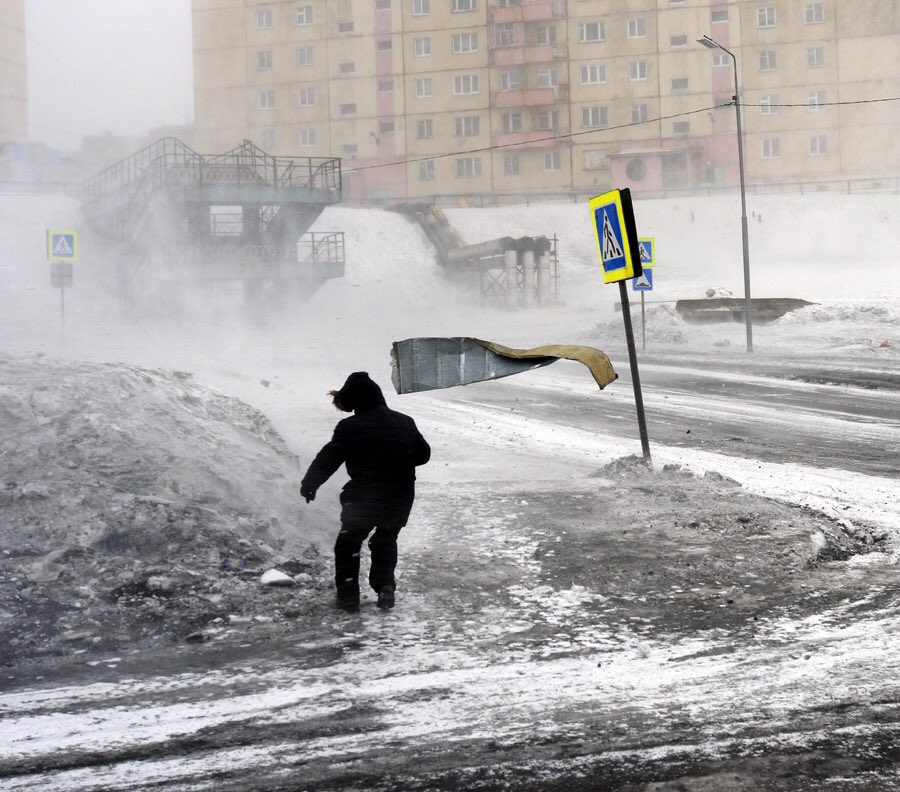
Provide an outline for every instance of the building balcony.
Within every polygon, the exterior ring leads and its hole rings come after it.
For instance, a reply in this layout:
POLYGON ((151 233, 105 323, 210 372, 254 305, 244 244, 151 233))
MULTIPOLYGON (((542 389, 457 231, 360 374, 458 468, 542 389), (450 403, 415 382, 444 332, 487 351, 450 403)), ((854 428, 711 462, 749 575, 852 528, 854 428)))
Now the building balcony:
POLYGON ((498 67, 551 62, 566 58, 566 50, 552 44, 543 45, 523 46, 518 45, 508 46, 493 46, 489 52, 489 64, 498 67))
POLYGON ((496 92, 494 96, 494 106, 498 108, 533 107, 560 104, 568 101, 568 85, 562 85, 556 87, 536 88, 524 90, 496 92))
POLYGON ((523 0, 521 4, 494 8, 492 21, 497 24, 520 22, 539 21, 564 18, 566 13, 566 5, 565 0, 523 0))

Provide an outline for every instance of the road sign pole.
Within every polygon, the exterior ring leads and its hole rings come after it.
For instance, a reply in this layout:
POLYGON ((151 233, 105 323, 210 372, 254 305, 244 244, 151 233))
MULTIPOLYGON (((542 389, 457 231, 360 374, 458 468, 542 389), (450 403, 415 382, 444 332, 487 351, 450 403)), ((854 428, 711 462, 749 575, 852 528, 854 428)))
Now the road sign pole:
POLYGON ((60 308, 61 330, 62 345, 65 346, 66 337, 65 316, 65 302, 64 298, 65 288, 63 284, 60 284, 60 308))
POLYGON ((642 328, 642 351, 646 351, 646 335, 645 312, 645 293, 641 290, 641 306, 642 328))
POLYGON ((624 280, 619 281, 620 297, 625 325, 625 331, 630 363, 641 442, 644 459, 648 464, 651 460, 651 456, 639 375, 633 330, 627 289, 624 280))

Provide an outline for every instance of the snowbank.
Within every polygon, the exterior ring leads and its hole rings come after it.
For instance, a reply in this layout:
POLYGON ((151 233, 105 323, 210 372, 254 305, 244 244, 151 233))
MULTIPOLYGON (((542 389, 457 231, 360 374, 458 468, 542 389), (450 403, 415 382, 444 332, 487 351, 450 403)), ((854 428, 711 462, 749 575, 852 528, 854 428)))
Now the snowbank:
POLYGON ((71 640, 99 637, 94 629, 105 622, 103 602, 120 597, 157 599, 150 611, 163 618, 159 630, 177 631, 185 627, 182 610, 156 613, 160 598, 190 592, 190 601, 180 600, 189 611, 216 609, 208 597, 228 571, 248 571, 279 560, 278 547, 300 555, 298 528, 307 546, 320 538, 314 528, 303 526, 298 504, 300 472, 297 461, 263 415, 246 404, 193 382, 189 374, 103 364, 74 364, 37 356, 0 355, 0 455, 3 459, 0 576, 9 582, 0 595, 0 644, 12 650, 46 639, 45 651, 68 632, 71 640), (30 625, 21 621, 27 611, 30 625))

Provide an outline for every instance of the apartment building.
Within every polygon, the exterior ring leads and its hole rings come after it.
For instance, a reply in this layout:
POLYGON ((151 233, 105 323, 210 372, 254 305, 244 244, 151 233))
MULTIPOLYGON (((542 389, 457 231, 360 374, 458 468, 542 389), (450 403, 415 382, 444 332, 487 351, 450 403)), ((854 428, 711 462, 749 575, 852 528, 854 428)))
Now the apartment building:
POLYGON ((25 21, 24 0, 0 0, 0 143, 11 142, 22 142, 28 140, 28 130, 25 21))
POLYGON ((747 176, 751 182, 863 178, 900 173, 900 149, 894 139, 900 103, 835 104, 900 96, 900 5, 894 0, 798 2, 791 0, 304 0, 193 0, 197 142, 203 151, 225 150, 247 137, 271 152, 343 157, 348 196, 390 198, 454 194, 601 191, 612 186, 649 190, 737 184, 738 176, 734 92, 735 63, 741 90, 747 176), (706 34, 726 49, 707 50, 696 42, 706 34))

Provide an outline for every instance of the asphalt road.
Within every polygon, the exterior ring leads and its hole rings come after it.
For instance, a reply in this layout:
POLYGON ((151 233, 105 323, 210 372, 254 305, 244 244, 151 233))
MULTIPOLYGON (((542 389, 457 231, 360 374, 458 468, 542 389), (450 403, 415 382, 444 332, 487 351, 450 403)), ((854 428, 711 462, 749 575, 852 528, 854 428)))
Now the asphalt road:
MULTIPOLYGON (((677 360, 642 355, 638 362, 650 442, 778 463, 790 462, 880 476, 896 476, 900 471, 900 367, 852 368, 842 362, 822 361, 817 365, 798 367, 782 359, 720 362, 685 357, 677 360)), ((626 357, 613 358, 620 379, 598 395, 593 383, 577 364, 565 363, 479 388, 477 402, 503 409, 513 400, 519 413, 545 420, 623 437, 639 437, 630 368, 626 357)), ((446 392, 445 399, 464 403, 470 395, 460 390, 446 392)))

